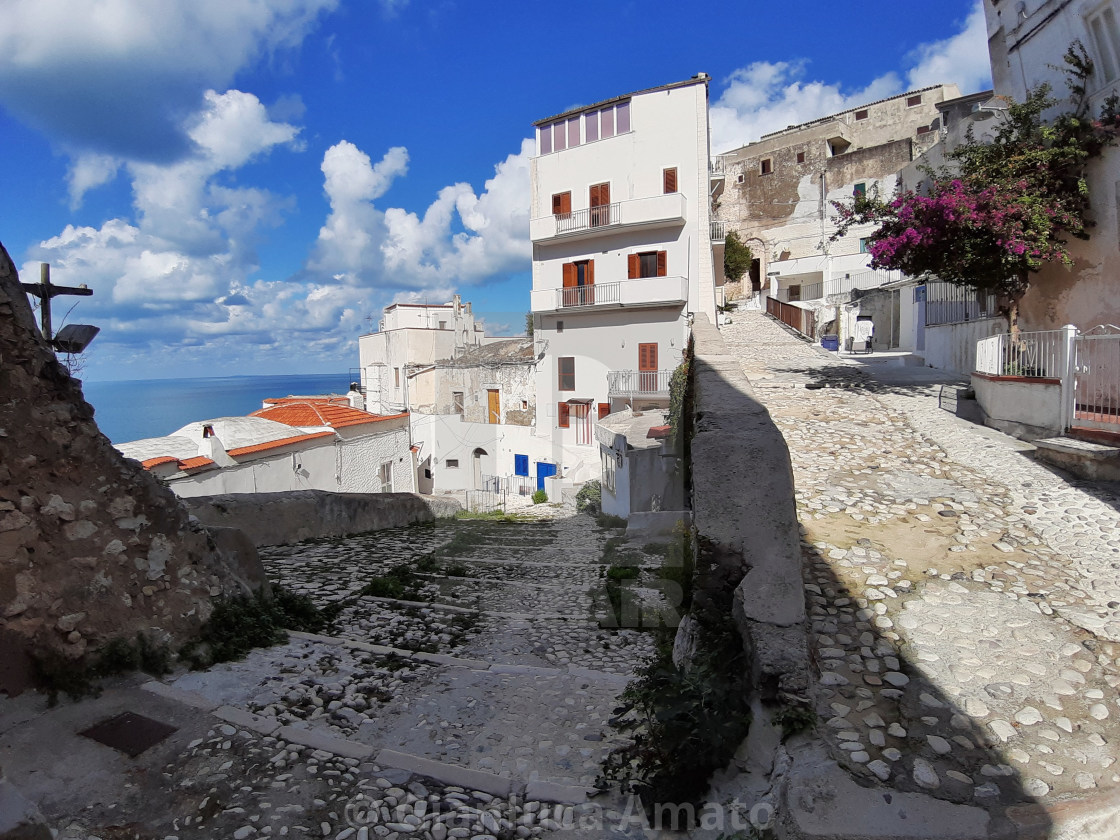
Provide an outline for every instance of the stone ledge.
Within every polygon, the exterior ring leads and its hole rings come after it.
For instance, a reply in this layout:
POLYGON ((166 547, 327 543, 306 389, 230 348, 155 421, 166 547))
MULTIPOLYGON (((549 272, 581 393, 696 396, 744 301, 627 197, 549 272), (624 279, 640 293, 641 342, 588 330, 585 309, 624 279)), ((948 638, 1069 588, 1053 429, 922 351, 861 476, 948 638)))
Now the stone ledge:
POLYGON ((141 685, 140 688, 151 693, 204 711, 213 712, 220 704, 198 693, 173 687, 156 680, 152 680, 141 685))
POLYGON ((313 730, 297 728, 293 726, 282 726, 275 733, 276 737, 289 742, 331 753, 342 757, 358 759, 367 759, 373 755, 374 749, 367 745, 335 737, 313 730))
POLYGON ((257 732, 263 735, 269 735, 279 729, 281 724, 274 718, 254 714, 241 709, 226 705, 218 708, 213 711, 214 716, 232 725, 257 732))
POLYGON ((554 782, 538 780, 528 782, 525 792, 525 800, 531 800, 563 804, 580 804, 587 801, 588 797, 586 788, 554 782))
POLYGON ((478 790, 496 797, 507 798, 513 793, 513 781, 508 778, 461 766, 446 764, 434 760, 383 748, 377 755, 375 760, 376 764, 383 767, 387 766, 409 771, 445 784, 459 786, 469 790, 478 790))

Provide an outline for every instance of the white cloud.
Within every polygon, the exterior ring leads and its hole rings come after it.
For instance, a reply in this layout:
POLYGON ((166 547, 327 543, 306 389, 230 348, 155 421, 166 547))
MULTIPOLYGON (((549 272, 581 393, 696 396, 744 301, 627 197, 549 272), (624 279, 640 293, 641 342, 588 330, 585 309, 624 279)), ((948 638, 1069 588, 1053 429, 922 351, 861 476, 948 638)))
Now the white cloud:
POLYGON ((989 59, 987 31, 982 2, 976 2, 968 16, 961 32, 947 39, 919 46, 912 57, 918 61, 909 71, 907 77, 907 89, 914 89, 949 81, 957 83, 964 94, 976 92, 991 87, 991 68, 989 59))
POLYGON ((758 139, 765 134, 913 89, 943 83, 957 83, 963 93, 975 92, 991 85, 984 17, 982 4, 977 0, 959 32, 949 38, 921 45, 909 57, 911 65, 900 74, 886 73, 858 90, 844 90, 839 84, 806 79, 806 62, 756 62, 735 71, 724 80, 726 87, 710 109, 712 149, 715 153, 725 152, 758 139))
POLYGON ((535 144, 525 139, 519 151, 498 164, 479 195, 467 182, 444 186, 422 215, 396 206, 380 210, 374 203, 406 169, 408 157, 404 148, 391 148, 377 165, 371 165, 370 157, 345 140, 327 150, 322 167, 331 210, 308 263, 309 271, 320 276, 332 276, 345 283, 398 292, 410 289, 448 289, 456 285, 473 283, 502 272, 528 269, 531 252, 528 236, 529 179, 528 162, 535 144))
MULTIPOLYGON (((225 88, 239 70, 278 50, 296 46, 313 29, 319 16, 335 8, 339 0, 172 0, 105 0, 76 4, 69 0, 6 0, 0 20, 0 99, 11 111, 78 155, 90 153, 166 162, 190 151, 182 115, 199 111, 201 93, 208 88, 225 88)), ((99 171, 87 165, 77 183, 90 182, 89 173, 99 171)))

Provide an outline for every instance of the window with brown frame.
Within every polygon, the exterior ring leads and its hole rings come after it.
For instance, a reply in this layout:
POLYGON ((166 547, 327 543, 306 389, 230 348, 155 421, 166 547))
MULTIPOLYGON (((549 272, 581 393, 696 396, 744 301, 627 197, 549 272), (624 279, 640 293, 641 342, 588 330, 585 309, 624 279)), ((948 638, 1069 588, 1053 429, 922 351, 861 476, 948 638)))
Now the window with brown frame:
POLYGON ((553 215, 567 215, 571 213, 571 191, 560 193, 552 195, 552 211, 553 215))
POLYGON ((773 171, 772 168, 772 159, 762 159, 760 162, 760 174, 763 175, 769 174, 773 171))
POLYGON ((869 116, 868 110, 864 109, 865 110, 860 110, 855 113, 855 120, 859 121, 867 119, 869 116))
POLYGON ((563 428, 570 428, 570 405, 566 402, 560 402, 558 405, 558 427, 563 428))
POLYGON ((805 152, 798 152, 796 158, 798 164, 803 164, 805 161, 805 152))
POLYGON ((575 357, 560 357, 557 359, 558 381, 558 390, 563 391, 575 391, 575 357))
POLYGON ((602 419, 610 414, 610 403, 597 403, 598 419, 602 419))
POLYGON ((628 255, 628 278, 632 279, 667 276, 667 251, 654 251, 636 253, 628 255))
POLYGON ((917 106, 922 104, 922 94, 912 96, 908 97, 906 103, 908 107, 912 107, 917 106))
POLYGON ((663 169, 663 192, 666 194, 678 192, 677 175, 677 167, 663 169))

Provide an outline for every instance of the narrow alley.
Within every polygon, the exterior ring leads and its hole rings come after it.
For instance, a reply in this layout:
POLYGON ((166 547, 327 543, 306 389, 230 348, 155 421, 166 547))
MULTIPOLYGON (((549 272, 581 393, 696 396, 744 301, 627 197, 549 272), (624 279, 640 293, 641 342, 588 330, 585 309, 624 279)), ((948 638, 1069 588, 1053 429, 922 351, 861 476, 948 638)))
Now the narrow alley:
MULTIPOLYGON (((1043 837, 1059 821, 1067 829, 1095 810, 1114 805, 1120 783, 1117 759, 1120 669, 1120 501, 1113 488, 1062 477, 1030 458, 1027 445, 939 409, 941 390, 955 395, 956 383, 925 368, 853 364, 808 343, 760 313, 739 312, 722 333, 788 443, 795 476, 814 664, 820 685, 818 711, 832 756, 854 773, 876 783, 986 808, 996 829, 1043 837)), ((1076 836, 1116 837, 1117 826, 1109 822, 1076 836)))

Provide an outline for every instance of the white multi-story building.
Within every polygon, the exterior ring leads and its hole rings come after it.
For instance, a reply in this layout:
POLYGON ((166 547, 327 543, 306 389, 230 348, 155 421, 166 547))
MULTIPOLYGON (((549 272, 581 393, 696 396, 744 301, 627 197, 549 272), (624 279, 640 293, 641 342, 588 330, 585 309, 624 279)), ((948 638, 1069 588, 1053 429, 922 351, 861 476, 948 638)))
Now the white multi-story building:
POLYGON ((693 313, 704 313, 715 322, 715 300, 711 248, 709 186, 708 75, 700 74, 688 80, 621 96, 537 121, 537 153, 531 161, 532 306, 537 354, 537 434, 552 441, 552 456, 568 480, 598 477, 601 465, 592 430, 597 419, 622 406, 666 405, 671 372, 680 364, 693 313))
POLYGON ((398 303, 386 307, 377 332, 359 337, 359 362, 361 370, 361 389, 365 397, 365 409, 371 412, 385 414, 410 410, 409 372, 429 366, 440 360, 453 358, 484 342, 484 331, 474 320, 470 303, 464 304, 456 294, 450 304, 416 304, 398 303))

